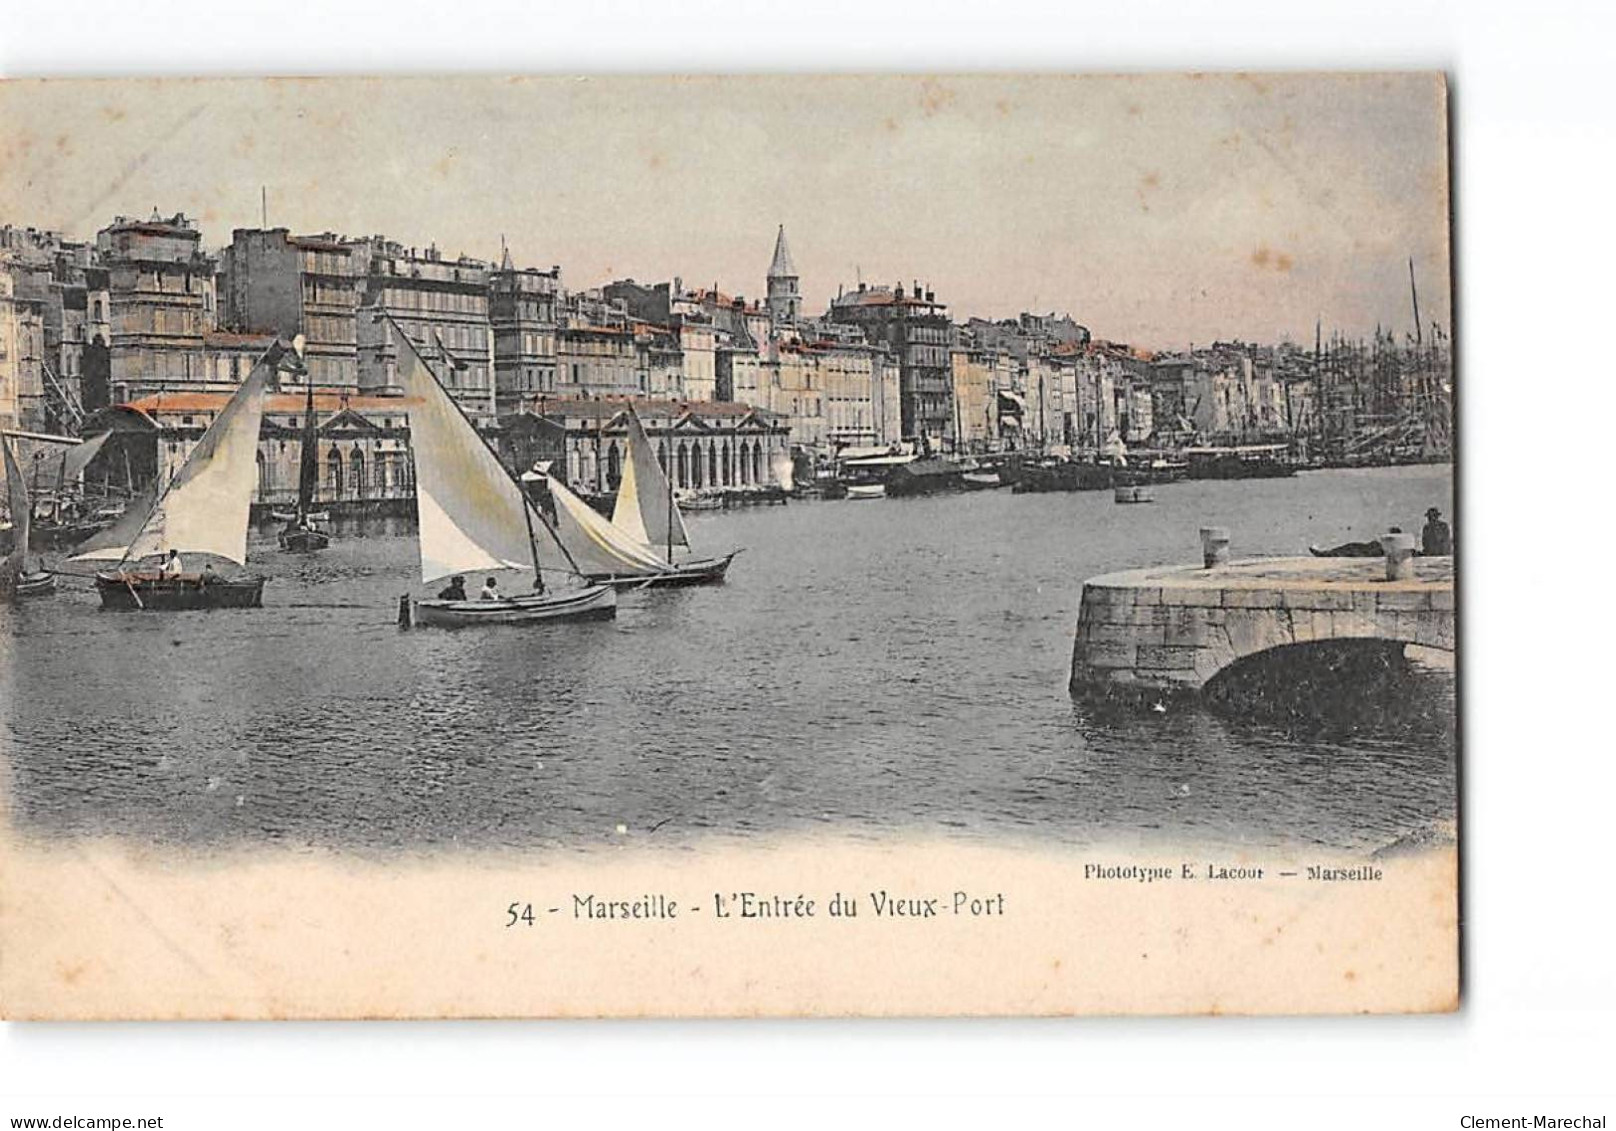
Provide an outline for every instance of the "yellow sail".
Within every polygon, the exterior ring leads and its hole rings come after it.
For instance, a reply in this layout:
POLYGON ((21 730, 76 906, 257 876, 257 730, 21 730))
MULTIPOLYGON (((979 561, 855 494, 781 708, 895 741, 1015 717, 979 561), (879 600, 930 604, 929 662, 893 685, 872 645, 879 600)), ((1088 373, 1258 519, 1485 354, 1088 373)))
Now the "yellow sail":
POLYGON ((634 540, 577 496, 552 475, 548 480, 549 491, 555 503, 558 535, 572 558, 585 574, 637 575, 648 576, 664 572, 669 568, 668 563, 647 546, 634 540))
POLYGON ((395 326, 394 337, 399 340, 398 381, 412 402, 409 413, 415 463, 421 573, 423 583, 457 574, 503 569, 539 569, 568 573, 577 572, 551 530, 458 406, 446 392, 408 336, 395 326))
POLYGON ((654 452, 638 415, 630 404, 628 411, 628 453, 611 520, 624 534, 662 554, 668 554, 670 546, 689 546, 689 538, 681 515, 672 498, 672 486, 654 452))

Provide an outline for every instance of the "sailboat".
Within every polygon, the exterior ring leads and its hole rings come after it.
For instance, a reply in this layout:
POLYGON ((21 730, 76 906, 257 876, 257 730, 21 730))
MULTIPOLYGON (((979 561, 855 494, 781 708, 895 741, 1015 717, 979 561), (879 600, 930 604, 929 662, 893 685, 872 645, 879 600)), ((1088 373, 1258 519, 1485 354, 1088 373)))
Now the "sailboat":
POLYGON ((534 570, 534 587, 531 593, 487 599, 401 597, 399 624, 448 627, 495 624, 521 625, 560 620, 611 618, 616 614, 616 591, 608 586, 583 583, 582 571, 548 523, 437 378, 404 331, 393 322, 394 335, 401 341, 397 377, 410 403, 409 416, 415 463, 421 580, 426 584, 451 576, 503 570, 534 570), (546 572, 572 578, 583 584, 550 593, 543 584, 546 572))
POLYGON ((312 505, 318 472, 317 453, 317 425, 312 380, 308 385, 300 454, 298 498, 295 511, 278 535, 278 542, 283 551, 310 552, 326 548, 330 543, 330 534, 316 526, 312 505))
POLYGON ((29 572, 26 567, 31 529, 32 503, 28 488, 8 437, 0 432, 0 441, 7 482, 8 505, 11 517, 12 548, 0 569, 0 594, 22 597, 41 595, 55 589, 55 575, 45 571, 29 572))
POLYGON ((209 565, 200 572, 183 572, 166 562, 183 561, 181 554, 217 557, 241 567, 246 561, 250 503, 258 478, 257 456, 267 376, 285 350, 278 342, 264 354, 206 431, 165 488, 154 484, 143 497, 132 502, 120 519, 79 546, 70 561, 115 561, 114 569, 96 573, 95 583, 104 609, 156 611, 260 607, 265 577, 254 575, 223 576, 209 565))
POLYGON ((558 537, 589 579, 613 586, 690 586, 722 582, 738 550, 720 558, 674 562, 674 546, 689 547, 689 538, 669 481, 631 404, 627 412, 628 453, 610 521, 598 513, 557 479, 549 475, 548 486, 556 508, 558 537))

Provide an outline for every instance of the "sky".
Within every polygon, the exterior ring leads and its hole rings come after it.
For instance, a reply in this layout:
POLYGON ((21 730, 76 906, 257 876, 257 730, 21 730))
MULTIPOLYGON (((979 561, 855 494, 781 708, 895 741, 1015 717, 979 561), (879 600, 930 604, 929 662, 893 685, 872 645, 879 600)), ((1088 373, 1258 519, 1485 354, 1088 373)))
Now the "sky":
POLYGON ((11 80, 0 85, 0 223, 51 228, 85 240, 116 217, 182 211, 198 220, 208 247, 227 245, 232 228, 259 226, 263 190, 270 224, 305 233, 384 234, 407 245, 497 259, 503 238, 519 266, 562 265, 564 285, 578 290, 628 276, 645 283, 672 279, 761 299, 777 226, 785 225, 809 313, 822 311, 841 286, 921 282, 958 318, 1066 311, 1100 337, 1162 350, 1223 339, 1312 341, 1316 319, 1355 338, 1381 326, 1412 332, 1408 259, 1414 259, 1423 321, 1449 322, 1447 114, 1443 81, 1433 74, 1226 75, 841 77, 831 76, 328 79, 11 80))

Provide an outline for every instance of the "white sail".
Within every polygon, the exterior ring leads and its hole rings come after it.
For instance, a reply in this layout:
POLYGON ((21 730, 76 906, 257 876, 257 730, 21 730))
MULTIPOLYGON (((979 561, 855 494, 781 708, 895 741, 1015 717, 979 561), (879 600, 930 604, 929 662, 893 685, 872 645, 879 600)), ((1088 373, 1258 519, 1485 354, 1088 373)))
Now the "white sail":
POLYGON ((15 576, 24 572, 31 525, 31 503, 25 480, 18 464, 9 438, 0 432, 0 447, 3 451, 3 458, 7 484, 7 495, 12 527, 12 547, 6 563, 6 573, 15 576))
POLYGON ((551 475, 548 479, 548 487, 555 504, 557 519, 557 535, 584 574, 649 575, 665 572, 669 564, 650 548, 630 537, 613 523, 597 512, 551 475))
POLYGON ((690 546, 688 534, 678 508, 673 503, 672 488, 631 403, 628 410, 628 455, 611 519, 613 525, 633 539, 666 555, 670 546, 690 546))
POLYGON ((82 546, 72 560, 136 560, 173 551, 214 555, 237 564, 245 564, 251 499, 258 479, 257 458, 267 368, 259 364, 218 414, 164 491, 151 497, 143 507, 131 506, 120 521, 82 546))
POLYGON ((79 478, 110 437, 111 432, 103 432, 69 448, 60 454, 60 467, 56 470, 60 481, 67 484, 76 484, 79 478))
POLYGON ((405 394, 413 400, 409 412, 412 445, 416 467, 416 489, 422 581, 427 583, 449 575, 501 569, 534 569, 571 573, 577 572, 547 524, 441 384, 406 334, 394 327, 399 342, 398 377, 405 394))

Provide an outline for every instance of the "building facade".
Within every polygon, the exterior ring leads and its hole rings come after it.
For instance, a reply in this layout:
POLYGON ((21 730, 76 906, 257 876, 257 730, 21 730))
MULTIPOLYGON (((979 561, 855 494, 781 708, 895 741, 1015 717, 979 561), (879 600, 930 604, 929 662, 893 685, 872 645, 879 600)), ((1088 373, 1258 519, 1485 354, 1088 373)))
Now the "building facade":
POLYGON ((558 357, 558 302, 561 291, 561 269, 554 265, 549 271, 515 268, 507 251, 499 268, 489 275, 489 309, 493 340, 496 410, 501 416, 517 411, 524 402, 539 394, 556 393, 558 357))
POLYGON ((789 459, 791 436, 786 424, 767 411, 731 402, 686 403, 646 398, 562 398, 541 398, 534 409, 500 419, 498 433, 501 458, 514 470, 544 465, 576 491, 600 496, 616 489, 627 459, 627 406, 631 401, 652 444, 676 489, 740 488, 779 485, 778 468, 789 459))
POLYGON ((204 379, 201 363, 203 335, 217 326, 216 260, 204 252, 199 229, 182 212, 170 217, 138 221, 121 217, 97 234, 96 255, 106 272, 111 334, 109 365, 110 399, 120 403, 162 391, 191 388, 204 379))
POLYGON ((486 262, 462 255, 450 261, 434 247, 419 251, 379 236, 349 242, 355 268, 361 278, 356 333, 358 352, 358 387, 369 396, 398 393, 397 364, 401 331, 427 361, 448 392, 474 420, 490 420, 495 412, 493 336, 489 310, 489 269, 486 262))
POLYGON ((919 440, 937 449, 955 432, 951 351, 955 333, 944 306, 917 283, 909 293, 899 283, 890 289, 860 284, 856 291, 845 293, 832 301, 830 320, 860 327, 872 344, 884 344, 898 358, 900 369, 899 391, 901 428, 905 439, 919 440))
POLYGON ((360 280, 353 247, 331 232, 308 236, 293 235, 285 228, 236 230, 220 257, 220 322, 229 331, 252 334, 278 334, 290 340, 301 333, 305 339, 304 355, 308 378, 317 388, 352 393, 359 389, 356 309, 360 298, 360 280))

